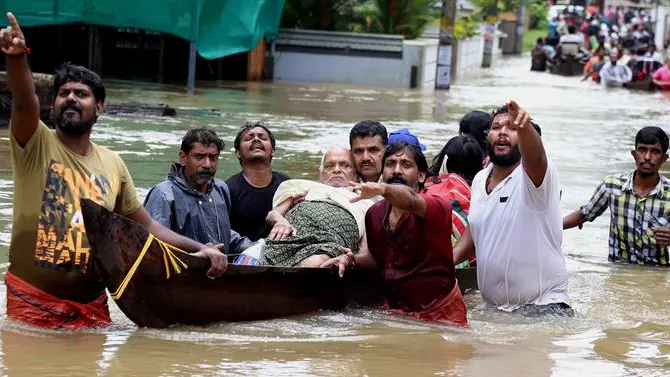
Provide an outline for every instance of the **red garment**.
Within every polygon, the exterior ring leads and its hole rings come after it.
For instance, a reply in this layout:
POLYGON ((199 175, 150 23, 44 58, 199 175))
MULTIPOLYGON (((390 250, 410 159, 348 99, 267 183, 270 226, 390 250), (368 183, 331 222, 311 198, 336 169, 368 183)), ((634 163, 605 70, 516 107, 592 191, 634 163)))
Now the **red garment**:
POLYGON ((73 330, 92 327, 100 327, 109 325, 111 320, 107 303, 107 297, 105 293, 93 302, 85 304, 59 298, 49 294, 31 285, 10 272, 7 272, 5 281, 7 289, 7 316, 11 318, 44 328, 73 330))
POLYGON ((388 222, 391 206, 387 200, 382 200, 371 207, 366 214, 366 228, 368 247, 384 280, 386 297, 389 306, 394 309, 402 309, 407 312, 422 311, 428 309, 437 301, 451 292, 456 283, 450 232, 445 232, 445 229, 451 229, 451 204, 447 198, 437 195, 420 193, 426 204, 426 213, 424 218, 407 212, 402 215, 392 233, 389 228, 388 222))
POLYGON ((453 200, 458 202, 463 210, 467 213, 469 213, 471 190, 470 186, 464 178, 455 173, 448 173, 439 176, 432 182, 437 182, 426 189, 426 193, 443 195, 448 199, 453 200))
POLYGON ((389 313, 396 315, 403 316, 407 316, 422 320, 434 322, 440 322, 446 324, 464 327, 468 326, 466 305, 465 306, 459 286, 457 283, 450 293, 433 304, 424 311, 412 312, 407 312, 397 309, 391 309, 389 313))
MULTIPOLYGON (((452 201, 452 212, 451 219, 452 221, 451 238, 452 246, 456 244, 468 226, 467 216, 469 212, 471 196, 471 189, 466 180, 459 175, 454 173, 447 173, 436 178, 438 182, 430 186, 426 189, 426 193, 437 195, 442 195, 452 201)), ((476 262, 476 258, 474 256, 469 259, 470 266, 474 266, 476 262)))

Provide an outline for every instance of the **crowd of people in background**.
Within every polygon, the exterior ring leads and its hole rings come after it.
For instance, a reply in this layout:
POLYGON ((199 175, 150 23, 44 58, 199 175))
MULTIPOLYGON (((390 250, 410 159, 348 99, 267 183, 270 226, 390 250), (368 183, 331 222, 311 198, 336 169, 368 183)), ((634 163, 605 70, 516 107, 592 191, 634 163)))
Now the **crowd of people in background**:
POLYGON ((574 60, 584 63, 583 80, 591 80, 609 86, 620 87, 631 83, 652 80, 661 89, 670 88, 670 72, 667 59, 668 40, 661 49, 655 44, 654 23, 648 10, 643 8, 629 8, 608 6, 602 13, 596 7, 589 7, 583 12, 578 12, 575 7, 571 11, 566 8, 558 16, 551 20, 546 38, 540 38, 532 52, 532 71, 545 71, 553 65, 557 65, 574 60))

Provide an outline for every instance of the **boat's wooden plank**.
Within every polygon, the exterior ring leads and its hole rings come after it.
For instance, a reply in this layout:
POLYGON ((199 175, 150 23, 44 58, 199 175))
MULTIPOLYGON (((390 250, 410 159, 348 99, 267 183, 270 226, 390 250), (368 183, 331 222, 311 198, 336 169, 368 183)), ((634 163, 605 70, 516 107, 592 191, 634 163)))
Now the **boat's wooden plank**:
MULTIPOLYGON (((154 327, 164 327, 178 323, 192 325, 204 325, 212 322, 259 320, 309 313, 319 310, 339 310, 351 303, 371 306, 383 303, 383 288, 376 271, 355 270, 347 272, 344 278, 340 278, 335 269, 306 268, 294 268, 263 266, 231 265, 223 275, 213 280, 206 277, 205 271, 210 267, 208 261, 186 254, 176 254, 189 266, 179 274, 166 278, 162 250, 155 241, 150 247, 117 303, 126 316, 139 326, 154 327)), ((136 260, 148 236, 147 231, 137 223, 115 214, 88 200, 82 200, 81 205, 85 224, 95 263, 93 270, 103 279, 110 292, 115 292, 136 260)), ((461 289, 466 290, 476 287, 476 272, 472 269, 456 271, 461 283, 461 289)))

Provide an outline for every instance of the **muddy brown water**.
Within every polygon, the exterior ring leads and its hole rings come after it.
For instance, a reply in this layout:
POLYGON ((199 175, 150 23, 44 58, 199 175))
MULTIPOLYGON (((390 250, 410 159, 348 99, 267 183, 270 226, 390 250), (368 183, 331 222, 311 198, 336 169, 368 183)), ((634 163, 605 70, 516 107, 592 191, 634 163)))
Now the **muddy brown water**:
MULTIPOLYGON (((104 330, 76 333, 64 333, 36 329, 5 319, 4 284, 0 285, 0 367, 3 375, 24 376, 518 376, 670 376, 670 277, 668 270, 619 266, 607 262, 608 213, 582 230, 565 231, 563 245, 569 271, 570 292, 577 315, 575 319, 553 319, 540 322, 477 308, 479 295, 468 295, 470 329, 455 329, 391 317, 375 310, 349 310, 258 322, 219 324, 204 328, 183 327, 164 330, 139 329, 112 304, 113 326, 104 330)), ((630 152, 635 132, 645 125, 658 125, 668 130, 670 95, 662 93, 636 93, 623 90, 608 90, 571 78, 528 72, 529 58, 514 58, 442 93, 332 85, 229 83, 219 88, 199 88, 195 97, 185 96, 181 88, 124 82, 113 83, 109 98, 171 104, 181 110, 178 118, 102 117, 95 127, 94 140, 122 154, 142 196, 167 173, 170 162, 176 158, 181 137, 187 128, 205 125, 214 127, 227 143, 217 176, 226 178, 240 169, 231 152, 235 132, 245 120, 263 120, 277 133, 275 167, 297 178, 315 178, 321 150, 333 146, 347 146, 349 128, 360 119, 380 119, 391 130, 408 127, 428 146, 427 154, 431 159, 451 136, 457 133, 457 120, 468 111, 478 109, 490 110, 512 97, 528 110, 543 129, 543 138, 549 155, 559 168, 563 191, 562 206, 565 213, 586 202, 603 176, 634 168, 630 152)), ((12 184, 6 130, 0 137, 0 260, 6 264, 11 222, 12 184)))

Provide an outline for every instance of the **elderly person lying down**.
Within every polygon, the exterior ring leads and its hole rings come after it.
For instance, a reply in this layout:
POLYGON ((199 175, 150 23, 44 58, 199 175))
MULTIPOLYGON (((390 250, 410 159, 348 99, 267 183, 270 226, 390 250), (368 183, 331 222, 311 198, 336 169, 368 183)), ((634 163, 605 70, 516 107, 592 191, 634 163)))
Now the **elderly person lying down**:
POLYGON ((363 200, 351 204, 350 199, 358 196, 348 184, 358 180, 351 154, 349 149, 331 148, 324 153, 320 170, 320 183, 297 179, 288 180, 281 183, 277 190, 273 199, 273 209, 268 215, 266 221, 273 228, 263 250, 262 263, 266 265, 312 267, 318 267, 329 259, 344 254, 343 248, 357 250, 361 247, 366 247, 364 233, 366 211, 375 203, 371 200, 363 200))

